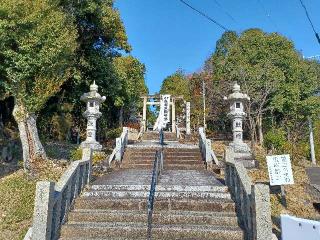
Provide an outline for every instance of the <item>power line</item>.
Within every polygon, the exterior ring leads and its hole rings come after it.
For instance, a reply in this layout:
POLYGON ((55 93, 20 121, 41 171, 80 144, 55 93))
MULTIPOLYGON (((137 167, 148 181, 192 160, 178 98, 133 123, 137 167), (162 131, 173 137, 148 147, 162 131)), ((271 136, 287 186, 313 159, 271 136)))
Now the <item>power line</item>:
POLYGON ((226 15, 235 22, 236 22, 235 18, 226 10, 225 10, 221 4, 216 0, 214 0, 215 4, 220 8, 221 8, 226 15))
POLYGON ((221 24, 219 23, 215 20, 210 17, 204 13, 200 11, 193 7, 189 4, 183 0, 178 0, 182 3, 198 13, 199 14, 206 18, 210 21, 217 25, 218 26, 226 31, 229 31, 229 29, 228 29, 221 24))
POLYGON ((300 0, 300 2, 305 11, 306 15, 313 30, 313 32, 314 32, 318 42, 320 45, 320 39, 319 35, 316 31, 314 26, 312 22, 307 9, 305 5, 302 0, 300 0))
POLYGON ((276 31, 279 31, 277 30, 278 28, 276 24, 272 19, 270 14, 269 14, 267 10, 261 1, 262 0, 257 0, 257 1, 263 10, 266 16, 274 27, 275 27, 276 31))

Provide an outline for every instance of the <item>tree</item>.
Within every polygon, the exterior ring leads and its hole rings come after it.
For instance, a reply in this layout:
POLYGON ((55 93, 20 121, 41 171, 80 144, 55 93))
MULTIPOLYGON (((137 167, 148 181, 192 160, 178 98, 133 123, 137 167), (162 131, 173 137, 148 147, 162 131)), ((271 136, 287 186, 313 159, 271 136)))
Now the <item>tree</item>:
MULTIPOLYGON (((130 53, 131 47, 127 41, 127 36, 122 22, 118 10, 114 8, 112 0, 91 0, 79 1, 71 0, 69 1, 61 1, 60 5, 70 16, 74 16, 76 28, 79 36, 77 40, 79 47, 76 52, 76 62, 75 67, 76 71, 76 75, 68 79, 63 85, 61 91, 48 101, 47 108, 51 110, 50 112, 44 111, 41 112, 41 128, 44 135, 47 131, 47 123, 52 120, 56 112, 61 112, 66 116, 71 116, 72 120, 71 129, 80 131, 80 135, 85 133, 85 119, 81 116, 85 106, 80 100, 80 96, 89 89, 89 85, 95 80, 99 88, 99 92, 106 97, 106 101, 102 105, 101 111, 104 117, 99 119, 97 138, 104 137, 106 128, 113 128, 118 126, 119 111, 121 103, 125 90, 122 90, 123 83, 122 79, 123 73, 117 72, 120 68, 115 63, 117 58, 121 57, 123 53, 130 53), (64 107, 62 112, 61 108, 67 104, 68 108, 64 107)), ((131 71, 128 68, 127 72, 131 71)))
POLYGON ((316 103, 312 99, 312 95, 319 86, 319 82, 317 79, 314 68, 304 61, 301 56, 294 48, 293 43, 284 37, 276 33, 266 33, 258 29, 248 29, 236 38, 234 34, 230 34, 225 33, 223 37, 232 39, 229 41, 219 41, 227 44, 222 49, 218 48, 211 58, 207 62, 211 71, 213 81, 228 87, 230 89, 232 83, 236 81, 242 86, 242 90, 250 96, 251 100, 248 105, 249 125, 251 135, 251 139, 253 143, 258 139, 262 145, 263 139, 263 119, 266 114, 271 115, 277 114, 282 120, 285 116, 292 123, 296 122, 295 116, 303 116, 306 109, 310 108, 314 108, 316 103))
POLYGON ((165 78, 161 86, 160 93, 163 94, 167 94, 176 95, 174 96, 182 95, 183 96, 185 100, 189 100, 190 96, 189 80, 181 70, 177 71, 171 75, 165 78))
POLYGON ((118 75, 119 81, 119 92, 115 99, 115 106, 119 107, 119 125, 122 126, 124 118, 124 113, 126 113, 128 119, 132 115, 136 115, 137 107, 140 106, 141 108, 141 101, 140 96, 143 94, 147 94, 148 90, 145 84, 144 76, 145 72, 145 68, 144 64, 140 63, 137 59, 131 56, 127 56, 123 57, 116 57, 114 60, 115 71, 118 75))
MULTIPOLYGON (((161 94, 169 94, 175 96, 183 96, 184 101, 190 101, 191 97, 190 92, 190 85, 189 78, 184 74, 182 70, 177 71, 171 75, 165 78, 161 86, 160 93, 161 94)), ((183 111, 183 107, 181 105, 177 105, 176 108, 176 113, 177 115, 181 115, 183 111)))
POLYGON ((57 1, 41 0, 4 0, 0 2, 0 72, 1 88, 5 90, 7 96, 13 96, 15 100, 14 117, 18 124, 19 131, 23 149, 24 168, 28 171, 33 171, 37 159, 46 159, 45 151, 39 139, 36 123, 36 115, 50 97, 60 90, 61 85, 74 74, 72 67, 74 60, 74 54, 77 47, 76 39, 77 35, 73 22, 73 18, 69 16, 57 5, 57 1))

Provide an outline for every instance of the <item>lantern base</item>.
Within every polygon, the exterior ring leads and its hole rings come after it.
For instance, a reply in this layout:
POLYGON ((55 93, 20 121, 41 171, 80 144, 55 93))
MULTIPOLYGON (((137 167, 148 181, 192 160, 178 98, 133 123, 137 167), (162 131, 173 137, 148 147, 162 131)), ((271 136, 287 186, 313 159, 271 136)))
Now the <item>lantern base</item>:
POLYGON ((95 141, 85 141, 81 143, 81 148, 91 148, 92 150, 99 151, 102 149, 102 145, 99 142, 95 141))
POLYGON ((235 161, 243 163, 244 167, 247 168, 253 168, 257 167, 257 163, 255 159, 253 158, 250 147, 245 143, 244 142, 240 143, 235 143, 233 142, 229 145, 234 149, 234 153, 235 161))

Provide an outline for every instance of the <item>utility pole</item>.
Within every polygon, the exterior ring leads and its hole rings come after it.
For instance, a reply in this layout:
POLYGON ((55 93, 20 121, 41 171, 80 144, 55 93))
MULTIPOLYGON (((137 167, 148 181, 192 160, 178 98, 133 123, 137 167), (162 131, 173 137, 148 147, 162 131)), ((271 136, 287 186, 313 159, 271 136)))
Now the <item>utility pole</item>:
POLYGON ((312 119, 309 116, 308 120, 309 124, 309 134, 310 148, 310 152, 311 156, 312 164, 316 165, 315 148, 314 144, 313 129, 312 119))
POLYGON ((205 91, 205 83, 204 79, 202 80, 203 86, 203 92, 202 90, 203 94, 203 127, 205 131, 206 129, 206 106, 205 91))

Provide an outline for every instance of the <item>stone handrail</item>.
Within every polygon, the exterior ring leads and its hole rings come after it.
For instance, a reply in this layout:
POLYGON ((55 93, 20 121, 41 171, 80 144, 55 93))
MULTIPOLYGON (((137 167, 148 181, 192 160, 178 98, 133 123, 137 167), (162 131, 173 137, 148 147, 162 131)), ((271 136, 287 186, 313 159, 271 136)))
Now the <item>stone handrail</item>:
POLYGON ((213 163, 217 165, 217 166, 221 166, 222 165, 219 161, 212 149, 211 142, 211 140, 206 138, 206 137, 203 126, 202 128, 201 126, 199 129, 199 146, 202 156, 202 157, 206 163, 207 167, 207 168, 211 166, 212 166, 213 163))
POLYGON ((33 221, 32 226, 27 233, 24 239, 37 240, 53 240, 58 239, 61 226, 66 220, 67 214, 73 204, 75 199, 81 192, 85 185, 89 183, 91 175, 92 163, 92 149, 88 148, 84 148, 82 155, 82 160, 74 161, 64 173, 58 182, 41 181, 37 183, 35 201, 33 221))
POLYGON ((270 203, 269 186, 259 183, 254 184, 249 176, 245 167, 239 162, 235 162, 233 149, 229 146, 225 151, 226 168, 225 171, 225 181, 231 192, 232 196, 235 200, 238 217, 245 232, 245 240, 272 240, 272 231, 271 210, 270 203))
POLYGON ((121 162, 126 147, 128 143, 128 132, 129 132, 127 127, 123 127, 123 130, 121 136, 118 138, 116 138, 116 145, 113 151, 109 157, 108 163, 109 165, 109 167, 114 159, 118 162, 121 162))

